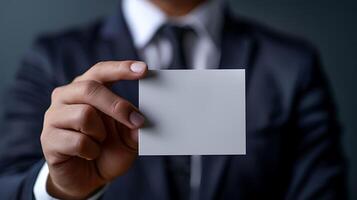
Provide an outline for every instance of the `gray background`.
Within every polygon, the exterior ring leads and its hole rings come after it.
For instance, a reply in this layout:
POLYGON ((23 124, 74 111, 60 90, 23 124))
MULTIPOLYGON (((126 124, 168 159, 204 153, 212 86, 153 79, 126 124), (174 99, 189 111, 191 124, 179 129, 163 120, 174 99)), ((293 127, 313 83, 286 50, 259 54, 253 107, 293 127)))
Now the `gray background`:
MULTIPOLYGON (((351 199, 357 199, 357 152, 357 122, 355 118, 357 99, 354 77, 357 73, 357 1, 353 0, 232 0, 232 7, 241 15, 250 17, 266 23, 280 30, 304 37, 313 42, 320 50, 325 68, 330 80, 338 106, 341 121, 344 127, 343 143, 351 166, 349 175, 351 199)), ((97 18, 114 12, 117 5, 117 0, 65 0, 59 1, 37 0, 26 1, 10 0, 0 0, 0 92, 2 93, 11 81, 16 70, 20 59, 24 53, 29 47, 35 36, 44 32, 54 32, 77 25, 89 22, 97 18)))

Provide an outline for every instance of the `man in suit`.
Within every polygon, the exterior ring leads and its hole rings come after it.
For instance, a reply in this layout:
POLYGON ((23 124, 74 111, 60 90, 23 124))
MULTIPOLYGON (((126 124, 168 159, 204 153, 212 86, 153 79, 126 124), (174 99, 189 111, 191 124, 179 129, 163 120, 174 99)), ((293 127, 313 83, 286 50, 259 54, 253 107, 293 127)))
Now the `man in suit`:
POLYGON ((93 25, 57 34, 40 37, 23 61, 13 86, 6 97, 7 102, 4 112, 4 126, 1 132, 0 151, 0 199, 140 199, 199 199, 203 200, 216 199, 346 199, 346 167, 340 143, 340 129, 325 77, 322 73, 316 50, 302 40, 284 35, 258 24, 247 21, 233 15, 224 2, 216 0, 122 0, 116 14, 93 25), (226 69, 245 68, 247 79, 247 154, 243 156, 157 156, 137 157, 137 131, 146 120, 137 107, 138 99, 138 79, 144 78, 148 69, 226 69))

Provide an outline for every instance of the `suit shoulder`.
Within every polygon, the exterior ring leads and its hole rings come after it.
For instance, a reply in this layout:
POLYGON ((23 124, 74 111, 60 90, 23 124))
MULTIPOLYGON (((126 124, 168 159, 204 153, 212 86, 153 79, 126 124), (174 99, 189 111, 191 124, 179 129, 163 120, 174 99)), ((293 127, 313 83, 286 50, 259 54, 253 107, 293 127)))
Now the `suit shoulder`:
POLYGON ((314 45, 309 41, 304 38, 282 31, 270 26, 261 23, 251 19, 247 19, 243 17, 237 15, 233 15, 233 22, 238 29, 240 29, 240 32, 245 34, 252 38, 258 45, 261 51, 269 52, 270 56, 278 56, 281 58, 283 55, 285 58, 292 59, 303 60, 310 59, 316 56, 318 51, 314 45))
POLYGON ((49 76, 56 78, 56 83, 60 84, 64 84, 71 80, 76 76, 84 72, 87 68, 93 64, 99 48, 103 42, 102 31, 105 21, 100 20, 85 26, 78 27, 54 33, 41 34, 34 42, 32 46, 25 55, 23 61, 27 66, 31 65, 46 71, 49 76))
POLYGON ((35 39, 35 45, 40 45, 45 48, 51 49, 55 49, 76 45, 88 45, 101 39, 100 34, 101 27, 103 26, 103 22, 104 21, 100 20, 90 24, 79 27, 67 29, 66 30, 53 33, 46 33, 41 35, 35 39))
POLYGON ((270 84, 275 84, 275 86, 280 88, 280 91, 293 91, 310 80, 315 76, 320 74, 322 69, 320 65, 318 51, 310 42, 305 39, 289 34, 283 32, 257 22, 239 17, 235 17, 234 22, 234 26, 238 33, 242 35, 243 34, 245 38, 249 38, 254 47, 252 49, 254 60, 254 70, 261 72, 270 84))

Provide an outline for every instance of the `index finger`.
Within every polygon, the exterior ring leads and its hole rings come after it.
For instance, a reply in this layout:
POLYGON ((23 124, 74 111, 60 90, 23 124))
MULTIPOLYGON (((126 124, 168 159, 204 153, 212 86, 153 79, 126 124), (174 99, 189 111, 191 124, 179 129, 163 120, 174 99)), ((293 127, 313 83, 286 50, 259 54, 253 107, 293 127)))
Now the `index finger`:
POLYGON ((74 82, 92 80, 103 84, 110 83, 122 80, 136 80, 144 77, 147 71, 147 66, 144 62, 138 61, 104 61, 96 64, 83 74, 72 81, 74 82))

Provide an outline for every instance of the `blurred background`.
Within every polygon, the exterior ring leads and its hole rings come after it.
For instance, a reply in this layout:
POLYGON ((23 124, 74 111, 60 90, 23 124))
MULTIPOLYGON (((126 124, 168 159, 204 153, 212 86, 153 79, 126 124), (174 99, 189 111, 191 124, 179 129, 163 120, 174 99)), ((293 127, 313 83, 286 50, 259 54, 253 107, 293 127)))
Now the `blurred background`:
MULTIPOLYGON (((351 199, 357 199, 357 122, 356 118, 357 106, 357 81, 356 77, 357 73, 357 0, 351 0, 234 0, 230 0, 230 5, 238 14, 267 24, 279 30, 306 38, 314 44, 320 51, 323 63, 331 84, 339 110, 339 118, 344 128, 343 143, 349 162, 349 190, 351 199)), ((57 1, 39 0, 24 1, 10 0, 0 0, 0 93, 2 94, 11 81, 21 58, 37 35, 44 32, 55 32, 81 24, 85 24, 114 12, 118 4, 117 0, 78 0, 74 1, 68 0, 57 1)))

